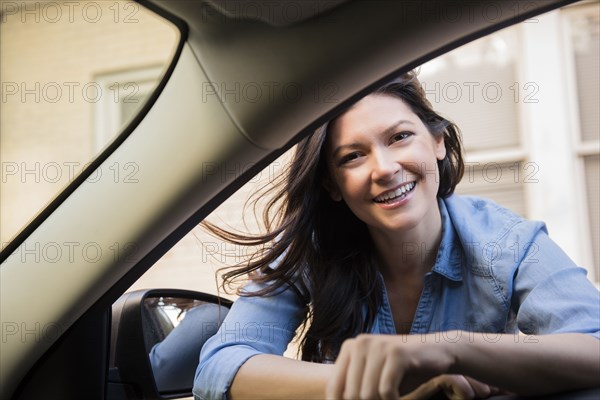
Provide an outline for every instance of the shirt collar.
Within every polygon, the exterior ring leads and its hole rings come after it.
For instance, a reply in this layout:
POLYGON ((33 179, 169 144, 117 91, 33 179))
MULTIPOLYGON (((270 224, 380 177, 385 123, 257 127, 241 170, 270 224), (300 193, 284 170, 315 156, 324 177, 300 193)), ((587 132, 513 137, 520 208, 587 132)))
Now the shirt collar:
POLYGON ((442 237, 438 251, 435 264, 432 271, 437 273, 453 281, 462 281, 462 270, 461 265, 464 258, 462 247, 443 199, 438 198, 438 203, 442 221, 442 237))

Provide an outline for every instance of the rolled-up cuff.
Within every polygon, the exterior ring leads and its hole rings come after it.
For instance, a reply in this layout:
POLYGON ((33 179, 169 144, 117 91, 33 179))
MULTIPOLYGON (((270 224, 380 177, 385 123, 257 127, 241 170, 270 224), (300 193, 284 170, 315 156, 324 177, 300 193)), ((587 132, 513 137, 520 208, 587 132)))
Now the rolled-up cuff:
POLYGON ((205 365, 200 365, 200 372, 196 377, 194 384, 193 393, 196 400, 227 400, 230 387, 237 372, 242 365, 251 357, 262 353, 251 347, 238 345, 227 348, 223 348, 219 350, 219 358, 220 362, 213 362, 217 360, 208 360, 205 365), (226 360, 227 367, 225 369, 222 360, 226 360))

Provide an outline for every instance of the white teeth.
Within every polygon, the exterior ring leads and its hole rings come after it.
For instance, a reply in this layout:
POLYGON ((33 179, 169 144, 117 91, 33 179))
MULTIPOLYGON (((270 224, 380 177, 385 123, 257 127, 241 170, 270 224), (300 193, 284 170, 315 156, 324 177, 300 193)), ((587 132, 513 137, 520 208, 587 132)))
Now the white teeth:
POLYGON ((374 201, 379 202, 384 202, 391 199, 401 196, 402 196, 410 191, 415 187, 416 183, 415 182, 411 182, 407 184, 406 184, 391 192, 386 193, 375 198, 374 201))

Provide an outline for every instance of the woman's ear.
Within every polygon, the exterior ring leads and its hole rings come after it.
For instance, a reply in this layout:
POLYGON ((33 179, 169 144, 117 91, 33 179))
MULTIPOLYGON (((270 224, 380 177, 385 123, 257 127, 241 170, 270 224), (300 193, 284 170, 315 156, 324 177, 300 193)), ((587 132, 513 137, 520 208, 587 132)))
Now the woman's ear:
POLYGON ((436 138, 435 139, 435 151, 436 157, 439 161, 444 159, 446 155, 446 150, 447 152, 445 145, 444 136, 443 134, 436 138))
POLYGON ((327 177, 325 177, 322 184, 325 189, 328 193, 330 197, 333 201, 338 202, 342 200, 342 197, 340 192, 337 186, 328 175, 327 177))

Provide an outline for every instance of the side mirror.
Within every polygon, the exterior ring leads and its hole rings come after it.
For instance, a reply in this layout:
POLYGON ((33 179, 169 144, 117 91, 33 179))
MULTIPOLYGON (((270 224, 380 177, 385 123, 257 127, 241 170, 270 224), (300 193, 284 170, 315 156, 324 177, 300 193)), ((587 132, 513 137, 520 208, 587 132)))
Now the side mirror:
POLYGON ((200 351, 205 341, 215 334, 232 304, 231 301, 212 295, 192 291, 172 289, 151 289, 125 293, 112 307, 112 321, 107 400, 153 399, 162 399, 191 396, 194 376, 200 351))

